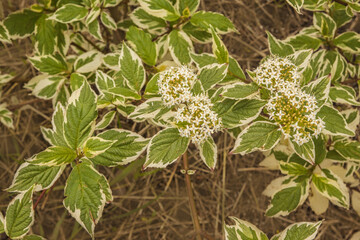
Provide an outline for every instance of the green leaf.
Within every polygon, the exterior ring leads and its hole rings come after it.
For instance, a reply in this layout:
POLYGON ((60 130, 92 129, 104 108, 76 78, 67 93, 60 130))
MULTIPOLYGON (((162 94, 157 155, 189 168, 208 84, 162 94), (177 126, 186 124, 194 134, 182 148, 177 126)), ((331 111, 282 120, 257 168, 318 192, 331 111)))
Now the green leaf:
POLYGON ((301 50, 297 51, 293 54, 288 57, 298 68, 298 70, 301 74, 307 67, 309 67, 313 51, 310 49, 306 50, 301 50))
POLYGON ((235 223, 235 225, 226 225, 224 226, 225 234, 225 239, 228 240, 268 240, 267 236, 260 230, 257 227, 250 223, 240 219, 234 217, 230 217, 235 223))
POLYGON ((201 82, 204 89, 206 91, 210 89, 225 78, 227 72, 228 66, 225 64, 212 64, 204 67, 200 70, 199 77, 200 82, 201 82))
POLYGON ((114 167, 120 165, 124 165, 129 163, 137 159, 144 151, 148 143, 148 140, 137 134, 126 130, 115 129, 111 129, 104 132, 98 135, 99 138, 110 141, 114 141, 110 148, 105 152, 90 159, 96 164, 110 167, 114 167))
POLYGON ((206 44, 204 43, 210 43, 212 38, 212 35, 208 32, 199 27, 198 27, 194 25, 190 22, 187 22, 182 28, 182 29, 194 42, 206 44))
POLYGON ((168 21, 176 21, 180 16, 179 14, 172 4, 167 0, 138 0, 138 1, 143 9, 150 14, 156 17, 162 18, 168 21))
POLYGON ((354 136, 354 132, 350 130, 346 122, 346 121, 340 112, 339 112, 335 109, 326 105, 324 105, 317 114, 317 117, 321 118, 325 123, 325 126, 324 133, 331 135, 350 136, 354 136))
POLYGON ((209 137, 202 143, 198 146, 201 158, 206 165, 211 169, 213 170, 215 168, 217 160, 217 147, 212 137, 209 137))
POLYGON ((340 155, 348 160, 360 162, 360 143, 356 141, 338 141, 334 144, 334 148, 340 155))
POLYGON ((70 23, 82 20, 83 19, 87 16, 88 12, 88 10, 84 7, 79 5, 73 4, 69 3, 71 4, 66 4, 61 7, 57 9, 53 16, 49 18, 62 23, 70 23))
POLYGON ((360 52, 360 34, 350 31, 341 34, 335 38, 333 42, 336 46, 345 51, 354 54, 359 54, 360 52))
POLYGON ((147 30, 152 34, 161 34, 165 32, 166 31, 165 29, 167 25, 165 20, 161 18, 157 17, 154 16, 148 13, 147 11, 140 7, 138 7, 129 15, 132 21, 139 27, 147 30))
POLYGON ((316 98, 318 107, 320 107, 327 101, 329 97, 330 87, 331 82, 329 76, 323 76, 316 80, 311 82, 302 88, 302 90, 316 98))
POLYGON ((318 232, 319 228, 322 223, 320 220, 319 222, 313 223, 309 222, 305 222, 295 223, 290 225, 284 230, 280 233, 279 238, 279 239, 284 240, 314 240, 318 232))
POLYGON ((110 7, 114 7, 121 3, 122 0, 104 0, 103 6, 106 8, 110 7))
POLYGON ((104 25, 106 27, 112 30, 116 30, 117 29, 117 25, 115 21, 110 15, 110 14, 104 11, 102 11, 101 14, 101 21, 104 25))
POLYGON ((35 12, 34 12, 28 9, 23 9, 25 10, 13 13, 12 13, 5 19, 3 23, 12 39, 24 38, 32 34, 35 30, 35 25, 37 21, 41 16, 43 14, 35 12))
POLYGON ((65 77, 59 76, 48 76, 45 78, 40 80, 35 86, 32 91, 32 94, 39 98, 46 99, 52 99, 60 90, 64 83, 67 79, 65 77))
POLYGON ((66 30, 68 30, 68 26, 65 24, 60 23, 56 23, 55 25, 56 37, 56 42, 57 48, 62 55, 66 55, 70 46, 70 33, 66 30))
POLYGON ((269 32, 267 30, 266 32, 268 36, 268 42, 270 53, 275 56, 284 57, 285 57, 294 53, 295 52, 292 46, 277 39, 269 32))
POLYGON ((90 87, 88 83, 84 81, 84 84, 80 88, 73 92, 69 99, 66 109, 65 119, 64 124, 64 135, 69 147, 75 150, 79 147, 85 142, 87 138, 91 136, 94 130, 95 126, 95 119, 97 118, 96 101, 96 95, 90 87))
POLYGON ((224 34, 232 32, 238 32, 233 24, 228 18, 223 15, 219 13, 204 11, 198 11, 191 17, 190 22, 196 26, 198 26, 208 31, 211 25, 218 34, 224 34))
POLYGON ((297 143, 292 139, 290 139, 290 144, 293 149, 295 152, 297 154, 302 158, 311 164, 314 164, 315 160, 315 146, 313 140, 311 139, 307 142, 306 142, 301 145, 300 145, 297 143))
POLYGON ((37 235, 35 235, 31 234, 33 235, 28 235, 21 239, 24 240, 47 240, 41 236, 37 235))
POLYGON ((216 33, 214 29, 214 28, 211 27, 211 30, 213 39, 212 50, 214 55, 215 55, 218 62, 218 63, 222 64, 223 63, 229 63, 229 54, 227 49, 225 45, 220 38, 216 33))
POLYGON ((199 0, 179 0, 178 3, 178 7, 179 13, 183 13, 184 11, 184 10, 188 9, 189 10, 191 14, 195 13, 199 6, 200 2, 199 0))
POLYGON ((300 33, 294 36, 291 36, 286 39, 285 42, 289 44, 296 50, 311 49, 315 51, 320 47, 322 43, 321 39, 314 34, 308 34, 304 33, 301 31, 300 33))
POLYGON ((93 237, 95 225, 99 220, 106 202, 108 202, 112 200, 111 190, 105 177, 96 170, 89 161, 86 160, 81 163, 76 165, 71 172, 67 180, 64 191, 65 198, 63 202, 64 206, 82 227, 93 237))
POLYGON ((58 54, 54 55, 40 56, 30 57, 29 60, 33 65, 36 69, 43 73, 47 73, 51 75, 54 75, 59 73, 66 72, 68 68, 64 58, 58 54))
POLYGON ((45 139, 52 145, 62 146, 66 147, 68 146, 64 136, 64 126, 65 110, 63 106, 59 103, 56 106, 55 110, 52 117, 52 122, 53 130, 49 129, 43 128, 41 130, 45 139))
POLYGON ((301 14, 301 11, 300 11, 304 3, 304 0, 286 0, 288 4, 292 7, 300 14, 301 14))
POLYGON ((77 155, 75 151, 74 150, 67 147, 59 146, 52 146, 41 152, 36 155, 31 159, 29 161, 31 164, 35 164, 49 166, 58 166, 65 165, 74 161, 77 155))
POLYGON ((199 69, 211 64, 218 63, 216 57, 213 55, 206 53, 199 54, 191 53, 190 54, 192 59, 195 63, 197 67, 199 69))
POLYGON ((104 93, 105 92, 109 90, 110 88, 114 88, 115 86, 115 82, 112 77, 111 77, 103 72, 99 70, 97 72, 96 70, 96 75, 95 82, 97 87, 99 91, 104 93))
POLYGON ((277 179, 273 180, 264 192, 264 194, 268 195, 272 198, 269 206, 266 211, 266 215, 274 217, 287 215, 301 205, 302 205, 308 196, 309 192, 309 179, 301 176, 296 178, 292 177, 281 177, 277 179), (269 189, 273 189, 273 192, 269 189))
POLYGON ((0 122, 5 125, 5 126, 9 128, 14 129, 13 121, 12 116, 12 112, 10 111, 6 108, 6 104, 4 103, 5 104, 0 104, 0 122))
POLYGON ((29 189, 34 185, 34 191, 39 191, 50 188, 56 181, 61 175, 66 166, 65 165, 59 166, 48 166, 42 165, 42 166, 29 163, 30 162, 22 163, 15 173, 11 186, 7 187, 7 191, 12 192, 23 192, 29 189))
POLYGON ((55 27, 55 26, 52 21, 47 19, 47 14, 46 16, 45 14, 40 17, 36 23, 35 36, 36 41, 35 42, 35 49, 42 55, 46 55, 53 54, 56 48, 57 33, 55 27))
POLYGON ((193 52, 193 46, 191 41, 189 37, 182 31, 176 30, 172 30, 168 37, 168 41, 169 49, 171 55, 174 61, 179 65, 185 65, 190 63, 191 61, 190 52, 193 52))
POLYGON ((95 38, 101 41, 103 41, 103 40, 100 27, 100 23, 99 23, 98 19, 95 19, 95 20, 88 24, 88 32, 95 38))
POLYGON ((270 122, 260 121, 251 124, 242 131, 238 137, 233 148, 232 153, 239 153, 243 155, 254 151, 259 150, 264 151, 272 149, 279 141, 281 136, 278 125, 277 125, 270 122))
POLYGON ((92 8, 91 8, 89 12, 86 17, 85 22, 85 23, 87 26, 91 23, 97 19, 98 19, 99 14, 100 16, 101 11, 100 7, 96 6, 92 8))
POLYGON ((155 42, 152 41, 151 35, 146 33, 142 30, 136 27, 132 26, 131 26, 126 34, 126 39, 128 40, 135 51, 142 59, 146 64, 150 66, 154 66, 156 63, 157 55, 156 46, 155 42))
POLYGON ((321 195, 322 195, 327 198, 334 204, 341 207, 348 208, 350 203, 348 190, 346 186, 340 178, 327 169, 323 169, 317 173, 314 173, 312 177, 312 182, 321 195))
POLYGON ((289 175, 298 176, 307 175, 309 172, 309 170, 305 167, 297 163, 293 162, 286 162, 280 161, 280 168, 281 172, 285 175, 289 175))
POLYGON ((83 75, 79 73, 72 73, 70 76, 70 87, 72 91, 72 92, 78 89, 83 85, 85 81, 87 81, 86 77, 83 75))
POLYGON ((84 144, 83 151, 84 155, 89 158, 92 158, 105 152, 111 147, 116 140, 107 140, 100 137, 91 137, 87 139, 84 144))
POLYGON ((235 77, 241 80, 245 80, 246 78, 245 74, 244 73, 239 64, 233 57, 229 56, 229 70, 228 74, 231 76, 235 77))
POLYGON ((12 43, 11 42, 8 30, 7 29, 1 21, 0 23, 0 42, 8 43, 12 43))
POLYGON ((265 101, 257 99, 244 99, 239 101, 233 106, 229 110, 222 114, 220 114, 224 127, 228 128, 232 128, 244 125, 249 123, 258 117, 266 103, 265 101))
POLYGON ((141 96, 133 90, 123 87, 113 87, 115 88, 110 88, 104 92, 112 94, 118 97, 122 97, 127 99, 131 99, 140 100, 141 98, 141 96))
POLYGON ((121 72, 126 81, 126 82, 129 87, 137 92, 139 92, 145 84, 146 78, 145 70, 142 64, 141 60, 137 54, 124 43, 123 46, 120 57, 120 66, 121 72))
POLYGON ((223 91, 222 94, 223 97, 228 98, 239 100, 241 99, 250 98, 258 93, 259 87, 254 83, 246 84, 241 82, 225 86, 223 91))
POLYGON ((117 111, 109 111, 111 112, 107 112, 103 117, 96 125, 95 129, 97 130, 101 130, 109 126, 110 122, 111 124, 115 116, 116 112, 117 111))
POLYGON ((328 151, 327 151, 326 147, 327 147, 325 136, 322 134, 321 134, 317 137, 313 137, 313 140, 315 148, 315 163, 318 164, 322 163, 326 156, 328 151))
POLYGON ((97 70, 102 63, 102 54, 99 52, 95 50, 93 50, 85 53, 84 53, 77 58, 74 64, 74 70, 79 73, 84 73, 91 72, 97 70))
POLYGON ((147 154, 145 163, 144 168, 150 167, 163 168, 172 163, 186 151, 190 141, 190 139, 185 137, 181 137, 178 129, 174 128, 168 128, 159 132, 151 139, 147 149, 147 154))
POLYGON ((357 101, 355 95, 356 93, 353 88, 343 85, 335 85, 335 86, 330 88, 330 93, 329 95, 331 100, 334 102, 345 104, 349 104, 355 106, 360 106, 360 102, 357 101))
POLYGON ((112 70, 119 71, 120 71, 120 53, 110 53, 108 54, 103 56, 103 64, 108 68, 112 70))
POLYGON ((14 198, 9 204, 7 208, 6 213, 4 225, 5 233, 12 239, 20 239, 26 235, 30 229, 34 221, 34 212, 32 198, 33 191, 33 187, 29 187, 31 188, 27 191, 21 193, 14 198))
POLYGON ((314 12, 313 21, 314 27, 320 31, 323 36, 331 38, 334 37, 335 33, 337 28, 336 23, 330 16, 324 13, 320 12, 314 12))
POLYGON ((157 98, 152 98, 137 106, 133 112, 129 115, 129 118, 135 121, 141 122, 147 119, 150 119, 155 117, 161 110, 164 106, 162 101, 161 98, 155 97, 157 98))
POLYGON ((159 91, 157 82, 159 78, 160 74, 161 73, 156 73, 156 74, 152 76, 152 77, 146 85, 145 92, 144 91, 144 96, 145 98, 149 98, 159 96, 158 94, 158 90, 159 91))

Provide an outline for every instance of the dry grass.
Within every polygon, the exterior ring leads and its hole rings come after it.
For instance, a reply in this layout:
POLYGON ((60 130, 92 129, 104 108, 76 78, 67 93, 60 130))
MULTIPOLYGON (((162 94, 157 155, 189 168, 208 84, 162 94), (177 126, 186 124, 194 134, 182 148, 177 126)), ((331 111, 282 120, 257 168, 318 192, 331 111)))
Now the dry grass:
MULTIPOLYGON (((324 240, 333 240, 348 239, 351 234, 360 229, 360 219, 353 210, 346 211, 332 205, 324 215, 316 216, 310 209, 307 202, 296 211, 285 218, 270 218, 263 216, 270 199, 263 196, 261 191, 275 178, 281 173, 257 168, 258 163, 264 158, 260 152, 242 157, 238 155, 227 155, 234 142, 232 138, 223 134, 217 136, 219 159, 216 171, 210 172, 203 164, 196 149, 192 146, 189 151, 190 168, 196 170, 196 174, 192 177, 194 193, 204 239, 223 239, 222 226, 227 216, 234 216, 250 221, 271 236, 295 221, 313 221, 325 219, 318 238, 324 240)), ((139 160, 125 167, 99 169, 110 179, 115 202, 106 206, 101 220, 96 229, 96 239, 195 239, 185 186, 184 177, 179 171, 182 167, 180 161, 163 170, 141 171, 142 162, 139 160)), ((26 39, 0 49, 0 67, 3 72, 12 72, 16 74, 15 80, 5 86, 3 95, 0 102, 6 101, 15 112, 15 132, 0 126, 0 166, 1 190, 9 186, 16 170, 23 160, 47 147, 47 143, 42 139, 39 126, 49 126, 52 113, 51 103, 34 99, 22 86, 36 73, 24 59, 26 55, 31 53, 31 41, 26 39)), ((297 32, 303 27, 310 25, 312 21, 311 15, 307 13, 300 17, 289 7, 276 1, 254 0, 201 0, 201 8, 222 13, 230 18, 239 30, 239 34, 231 34, 224 36, 224 40, 232 56, 236 58, 244 69, 253 69, 262 58, 268 54, 265 30, 272 32, 275 36, 282 39, 297 32)), ((90 239, 88 235, 65 210, 62 204, 64 183, 71 169, 67 169, 55 186, 45 196, 38 205, 32 232, 45 236, 50 240, 63 239, 90 239)), ((121 127, 141 132, 145 137, 153 136, 159 129, 143 124, 137 124, 120 118, 121 127)), ((10 12, 29 4, 28 0, 0 1, 0 16, 5 16, 10 12)), ((13 196, 4 191, 0 191, 0 209, 3 213, 13 196)), ((349 28, 358 31, 359 24, 353 24, 349 28)), ((202 51, 210 51, 210 46, 204 46, 202 51)), ((33 199, 38 199, 38 192, 33 199)))

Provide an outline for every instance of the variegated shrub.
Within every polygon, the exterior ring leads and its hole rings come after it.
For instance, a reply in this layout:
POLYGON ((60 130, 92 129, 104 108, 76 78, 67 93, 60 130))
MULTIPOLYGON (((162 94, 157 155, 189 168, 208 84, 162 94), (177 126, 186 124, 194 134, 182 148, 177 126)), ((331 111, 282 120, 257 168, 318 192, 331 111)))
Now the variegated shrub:
MULTIPOLYGON (((216 138, 222 132, 227 132, 236 139, 232 154, 246 154, 259 150, 267 156, 261 165, 280 170, 285 176, 275 179, 263 193, 272 199, 266 212, 268 216, 288 215, 308 198, 315 212, 320 213, 327 210, 317 202, 330 202, 341 207, 349 208, 349 190, 345 183, 356 185, 357 181, 351 176, 357 171, 360 158, 360 145, 355 136, 359 117, 357 97, 353 88, 348 85, 360 76, 360 34, 353 32, 338 33, 338 29, 349 21, 355 12, 359 11, 359 2, 348 0, 337 1, 325 0, 312 1, 302 0, 286 0, 300 14, 303 7, 314 12, 314 25, 282 41, 268 33, 270 55, 262 60, 258 67, 248 72, 248 79, 235 58, 231 57, 220 35, 238 31, 231 21, 221 14, 199 10, 200 0, 38 0, 36 4, 9 15, 0 22, 0 42, 10 44, 18 39, 30 37, 33 42, 34 50, 27 60, 36 70, 36 75, 24 85, 36 97, 53 102, 52 128, 41 127, 42 135, 50 146, 23 162, 17 170, 12 183, 6 190, 17 194, 9 204, 5 216, 0 213, 0 233, 4 232, 12 239, 26 238, 34 220, 33 195, 40 191, 44 193, 69 169, 65 187, 63 205, 81 226, 94 238, 94 230, 106 204, 114 200, 107 178, 97 170, 97 166, 114 167, 136 161, 141 154, 146 154, 143 168, 164 168, 183 156, 186 180, 194 225, 199 239, 200 235, 192 192, 186 153, 189 147, 196 147, 205 166, 215 171, 217 159, 216 138), (113 127, 115 117, 153 126, 159 131, 149 138, 145 138, 139 133, 113 127), (128 16, 112 16, 108 8, 121 7, 130 11, 128 16), (212 53, 196 53, 194 43, 212 45, 212 53), (114 30, 122 33, 120 39, 115 39, 114 30)), ((266 235, 247 222, 234 218, 235 226, 225 226, 225 239, 268 239, 266 235)), ((270 239, 313 239, 322 223, 302 223, 292 225, 270 239)), ((12 114, 4 104, 0 104, 0 122, 13 129, 12 114)), ((0 87, 11 79, 11 75, 0 75, 0 87)))

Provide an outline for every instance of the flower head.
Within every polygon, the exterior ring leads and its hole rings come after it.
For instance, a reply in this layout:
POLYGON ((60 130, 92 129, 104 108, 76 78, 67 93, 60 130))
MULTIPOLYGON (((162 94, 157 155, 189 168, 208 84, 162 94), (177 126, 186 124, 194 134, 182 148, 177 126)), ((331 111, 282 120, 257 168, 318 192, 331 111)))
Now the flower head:
POLYGON ((170 107, 171 106, 180 104, 189 101, 191 97, 191 88, 196 79, 196 75, 188 68, 184 66, 180 67, 172 67, 168 70, 161 72, 158 81, 159 94, 161 95, 162 100, 166 106, 170 107))
POLYGON ((279 124, 283 133, 287 137, 291 137, 297 144, 301 145, 309 141, 312 135, 318 136, 324 127, 324 122, 320 118, 316 118, 316 114, 319 110, 315 97, 303 92, 300 89, 296 88, 289 94, 280 92, 273 94, 266 106, 267 111, 273 120, 279 124))
POLYGON ((300 75, 297 68, 290 60, 286 58, 276 57, 270 57, 259 66, 255 71, 256 76, 254 80, 257 84, 270 90, 271 91, 280 91, 285 88, 293 88, 299 86, 300 75))
POLYGON ((181 136, 185 137, 189 137, 194 143, 199 144, 203 142, 214 133, 221 129, 221 120, 215 112, 211 108, 213 105, 208 97, 204 95, 200 95, 198 96, 193 96, 190 100, 187 105, 182 107, 178 108, 176 116, 176 124, 179 130, 181 136))

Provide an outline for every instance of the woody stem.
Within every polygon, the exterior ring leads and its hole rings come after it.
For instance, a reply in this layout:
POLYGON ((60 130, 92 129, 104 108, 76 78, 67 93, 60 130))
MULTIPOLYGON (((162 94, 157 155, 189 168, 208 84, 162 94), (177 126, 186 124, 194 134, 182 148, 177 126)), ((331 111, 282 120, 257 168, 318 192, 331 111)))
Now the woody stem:
POLYGON ((189 204, 194 227, 196 234, 196 240, 201 240, 201 228, 199 222, 198 216, 195 203, 194 198, 190 176, 187 172, 188 172, 189 168, 187 152, 186 151, 183 155, 182 160, 183 158, 183 164, 185 172, 185 179, 187 192, 189 200, 189 204))

